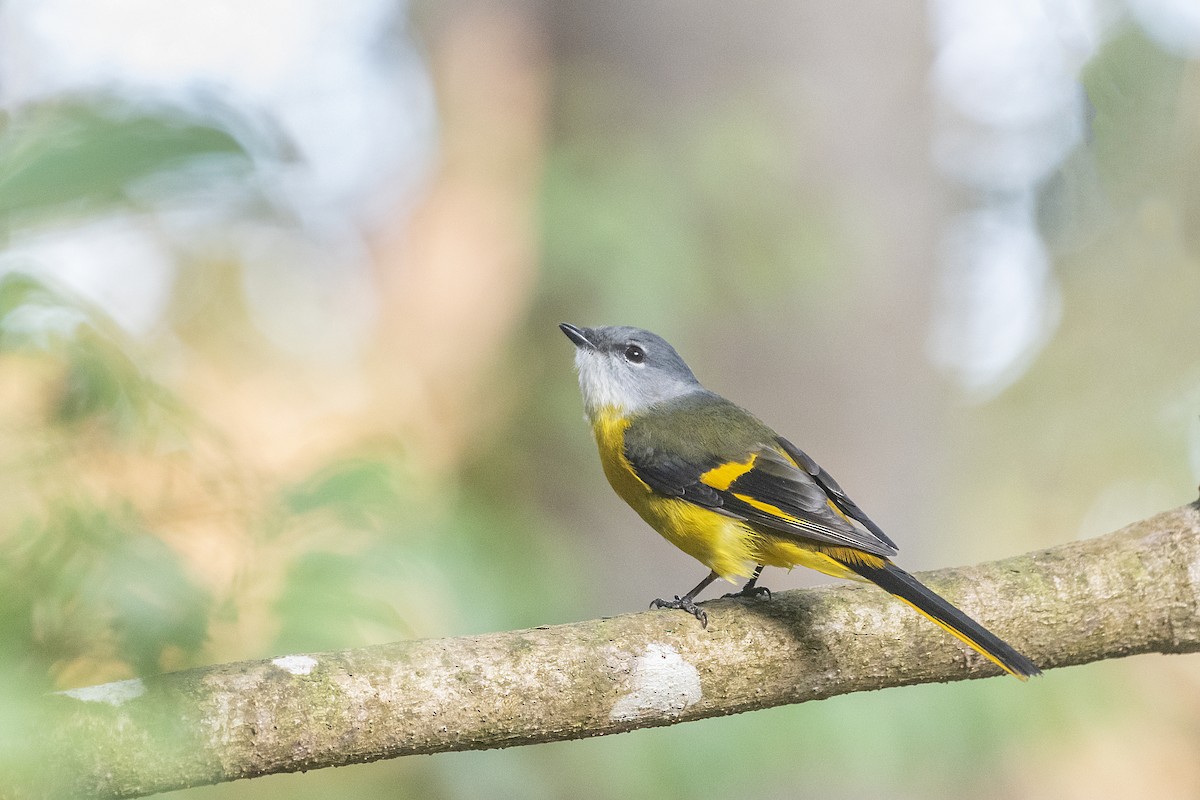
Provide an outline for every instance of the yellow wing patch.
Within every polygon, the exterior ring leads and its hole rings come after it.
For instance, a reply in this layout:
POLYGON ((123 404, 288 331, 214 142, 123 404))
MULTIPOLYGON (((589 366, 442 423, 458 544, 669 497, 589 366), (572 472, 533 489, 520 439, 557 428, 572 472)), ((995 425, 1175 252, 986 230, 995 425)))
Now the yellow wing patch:
MULTIPOLYGON (((592 425, 605 474, 616 493, 653 528, 666 539, 725 578, 732 580, 735 576, 748 577, 754 572, 753 544, 757 537, 747 526, 738 520, 680 499, 664 497, 654 491, 637 474, 624 454, 624 434, 631 422, 616 409, 603 409, 592 425)), ((740 472, 748 471, 753 465, 751 460, 740 472)), ((727 478, 731 484, 737 475, 727 478)))
POLYGON ((757 455, 751 454, 746 462, 727 462, 707 471, 700 476, 699 481, 711 487, 721 491, 726 491, 739 478, 752 470, 757 459, 757 455))
POLYGON ((733 496, 754 508, 764 513, 794 524, 802 524, 803 521, 798 517, 788 514, 778 507, 774 505, 761 501, 749 495, 736 493, 733 496))

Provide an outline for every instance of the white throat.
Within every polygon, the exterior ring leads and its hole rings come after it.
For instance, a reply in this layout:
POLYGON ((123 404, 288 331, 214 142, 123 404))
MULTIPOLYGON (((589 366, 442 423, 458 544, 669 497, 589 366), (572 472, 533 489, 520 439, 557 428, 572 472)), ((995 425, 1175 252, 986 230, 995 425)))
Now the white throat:
POLYGON ((694 380, 685 381, 660 374, 656 376, 641 372, 643 368, 623 363, 609 355, 581 348, 576 351, 575 362, 587 417, 594 422, 602 410, 618 410, 627 415, 637 415, 655 404, 703 390, 694 380))

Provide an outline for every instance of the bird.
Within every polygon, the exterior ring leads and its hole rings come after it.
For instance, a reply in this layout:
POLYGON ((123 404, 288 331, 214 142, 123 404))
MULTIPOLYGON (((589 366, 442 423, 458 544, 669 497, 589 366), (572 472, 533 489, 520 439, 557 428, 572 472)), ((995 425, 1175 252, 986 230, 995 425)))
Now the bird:
POLYGON ((674 348, 665 339, 645 329, 623 326, 582 327, 562 322, 559 327, 575 346, 575 362, 580 389, 605 474, 614 491, 665 539, 709 568, 709 574, 685 595, 653 600, 650 607, 685 610, 707 628, 707 612, 694 601, 715 579, 748 579, 736 597, 770 596, 769 590, 757 583, 765 566, 788 568, 803 566, 834 577, 866 580, 905 602, 1007 672, 1023 680, 1041 673, 1032 661, 891 561, 899 548, 817 462, 743 408, 704 387, 674 348))

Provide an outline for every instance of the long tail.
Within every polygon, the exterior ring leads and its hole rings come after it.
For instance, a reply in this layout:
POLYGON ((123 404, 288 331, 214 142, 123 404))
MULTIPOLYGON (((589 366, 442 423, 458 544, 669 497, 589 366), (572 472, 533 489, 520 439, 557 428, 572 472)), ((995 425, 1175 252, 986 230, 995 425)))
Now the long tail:
POLYGON ((995 663, 1007 672, 1022 680, 1042 673, 1033 662, 899 567, 882 558, 872 557, 871 563, 853 558, 836 559, 857 574, 905 602, 995 663))

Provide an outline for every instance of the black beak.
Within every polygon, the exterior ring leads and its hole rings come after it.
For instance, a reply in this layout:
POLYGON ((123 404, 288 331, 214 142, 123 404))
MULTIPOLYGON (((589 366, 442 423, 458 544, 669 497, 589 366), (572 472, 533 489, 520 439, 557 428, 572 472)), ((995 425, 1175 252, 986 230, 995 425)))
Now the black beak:
POLYGON ((568 323, 560 323, 559 327, 568 338, 578 347, 589 349, 595 349, 595 344, 588 337, 589 330, 587 329, 578 327, 568 323))

